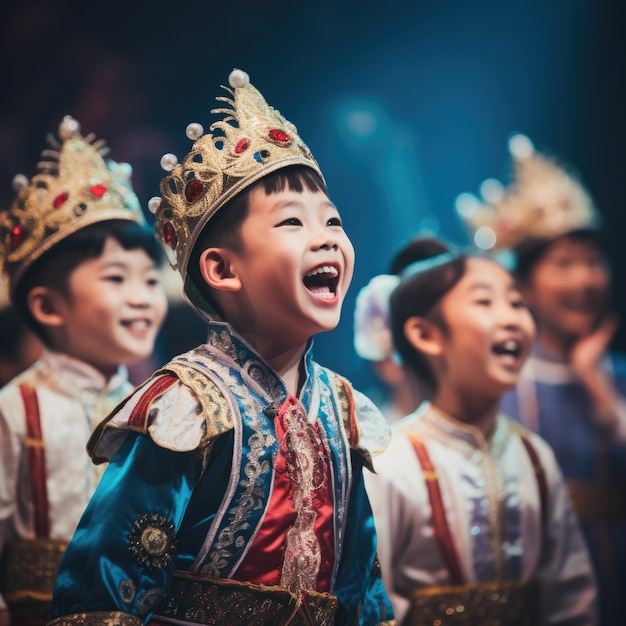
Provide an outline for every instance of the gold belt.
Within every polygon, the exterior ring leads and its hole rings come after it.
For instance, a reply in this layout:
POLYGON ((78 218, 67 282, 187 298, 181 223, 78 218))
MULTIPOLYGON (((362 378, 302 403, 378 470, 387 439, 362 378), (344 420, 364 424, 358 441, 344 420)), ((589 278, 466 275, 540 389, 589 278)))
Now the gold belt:
POLYGON ((574 510, 581 521, 588 522, 606 520, 626 520, 626 483, 616 483, 596 481, 585 481, 567 480, 567 486, 574 510))
POLYGON ((46 539, 38 539, 30 540, 20 539, 9 542, 5 547, 0 574, 0 589, 9 607, 13 623, 26 622, 32 620, 46 620, 57 572, 68 542, 46 539))
POLYGON ((198 623, 214 626, 279 626, 283 625, 298 626, 334 626, 338 602, 335 596, 327 593, 307 592, 301 595, 293 593, 283 587, 258 585, 230 580, 195 576, 185 572, 176 572, 171 586, 155 612, 151 622, 156 623, 166 623, 172 620, 198 623))
POLYGON ((477 624, 484 626, 535 626, 539 621, 539 600, 537 585, 532 582, 501 581, 503 582, 418 588, 402 593, 406 597, 411 600, 411 606, 402 624, 404 626, 473 626, 477 624))

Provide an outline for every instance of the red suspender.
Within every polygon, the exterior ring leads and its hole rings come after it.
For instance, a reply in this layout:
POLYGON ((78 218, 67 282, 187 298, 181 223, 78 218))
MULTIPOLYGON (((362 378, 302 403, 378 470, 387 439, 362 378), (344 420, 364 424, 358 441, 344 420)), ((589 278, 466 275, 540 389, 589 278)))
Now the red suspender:
POLYGON ((36 392, 34 388, 25 384, 19 385, 25 409, 26 438, 25 443, 28 453, 30 475, 31 493, 34 510, 34 521, 36 538, 49 538, 49 512, 46 480, 47 476, 45 457, 45 447, 42 435, 39 406, 36 392))
POLYGON ((440 487, 436 473, 424 444, 414 433, 408 432, 409 437, 421 466, 429 496, 432 514, 432 522, 435 538, 439 546, 440 552, 447 567, 451 578, 451 584, 459 585, 464 583, 464 578, 459 560, 452 537, 445 512, 440 487))
POLYGON ((529 440, 524 434, 520 433, 521 440, 531 460, 538 484, 540 499, 541 518, 544 529, 547 521, 547 506, 548 494, 546 476, 543 468, 540 463, 538 455, 535 449, 532 445, 529 440))
POLYGON ((128 425, 134 430, 145 430, 147 423, 147 412, 150 405, 157 397, 161 395, 177 382, 178 378, 170 374, 167 374, 156 379, 145 391, 130 415, 128 425))

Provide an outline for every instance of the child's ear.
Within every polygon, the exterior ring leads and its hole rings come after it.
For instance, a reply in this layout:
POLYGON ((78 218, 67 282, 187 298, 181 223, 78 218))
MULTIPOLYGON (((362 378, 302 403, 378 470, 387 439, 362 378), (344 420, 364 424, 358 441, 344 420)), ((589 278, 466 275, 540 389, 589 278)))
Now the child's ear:
POLYGON ((430 320, 423 317, 412 317, 407 319, 404 325, 404 333, 407 340, 414 348, 420 352, 430 356, 438 356, 442 354, 443 350, 443 333, 440 327, 430 320))
POLYGON ((199 262, 201 274, 207 285, 216 290, 229 291, 237 291, 241 289, 241 281, 232 267, 230 260, 230 250, 226 248, 207 248, 200 256, 199 262))
POLYGON ((43 286, 38 286, 31 289, 27 296, 27 304, 34 319, 43 326, 50 327, 60 327, 64 325, 65 321, 62 311, 62 302, 63 298, 61 294, 51 288, 43 286))

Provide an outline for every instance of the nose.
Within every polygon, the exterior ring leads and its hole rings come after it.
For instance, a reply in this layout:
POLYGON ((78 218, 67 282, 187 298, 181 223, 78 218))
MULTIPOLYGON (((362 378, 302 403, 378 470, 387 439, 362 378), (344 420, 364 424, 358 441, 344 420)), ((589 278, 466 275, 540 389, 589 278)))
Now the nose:
POLYGON ((329 240, 324 243, 320 245, 320 249, 329 250, 338 250, 339 246, 337 242, 329 239, 329 240))
POLYGON ((505 303, 500 309, 499 321, 502 326, 508 330, 518 330, 522 324, 522 317, 527 314, 527 309, 514 306, 510 303, 505 303))
POLYGON ((140 283, 130 286, 127 298, 130 305, 137 308, 150 308, 153 298, 151 291, 148 285, 142 282, 138 282, 140 283))
POLYGON ((313 249, 328 250, 339 250, 339 240, 335 234, 323 225, 320 224, 313 234, 311 241, 311 245, 313 249))

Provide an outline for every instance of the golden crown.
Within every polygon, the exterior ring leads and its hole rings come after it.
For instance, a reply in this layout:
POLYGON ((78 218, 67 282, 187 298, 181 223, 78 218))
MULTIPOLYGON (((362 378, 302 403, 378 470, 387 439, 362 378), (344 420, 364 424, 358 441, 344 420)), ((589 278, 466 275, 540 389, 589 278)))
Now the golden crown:
POLYGON ((97 222, 115 219, 129 220, 141 224, 146 223, 140 204, 131 186, 132 167, 126 163, 117 163, 104 157, 108 152, 103 140, 95 140, 94 135, 80 136, 80 124, 70 116, 65 116, 59 127, 58 137, 48 136, 49 148, 42 151, 36 174, 30 182, 25 175, 15 175, 13 183, 17 195, 10 208, 0 212, 0 268, 8 277, 10 293, 14 294, 16 286, 32 263, 65 238, 83 228, 97 222))
POLYGON ((600 216, 590 196, 578 178, 552 158, 537 152, 529 138, 518 133, 509 139, 509 149, 512 159, 513 177, 507 188, 494 179, 485 180, 481 186, 482 201, 472 194, 464 193, 458 196, 455 203, 457 211, 478 248, 488 250, 515 250, 526 244, 550 240, 576 230, 595 229, 600 225, 600 216))
POLYGON ((266 102, 262 95, 249 81, 249 75, 235 68, 229 76, 230 88, 222 86, 230 95, 215 98, 229 106, 211 110, 211 114, 220 114, 226 117, 212 123, 207 134, 200 123, 190 123, 186 130, 187 137, 195 142, 181 163, 171 152, 161 158, 162 169, 171 172, 160 182, 161 197, 154 196, 147 205, 156 216, 156 236, 163 245, 171 264, 185 278, 190 254, 199 235, 207 223, 225 203, 267 174, 291 165, 304 165, 313 169, 323 178, 321 171, 311 152, 298 135, 296 127, 266 102))

